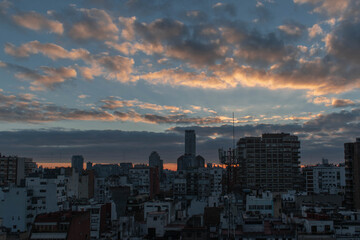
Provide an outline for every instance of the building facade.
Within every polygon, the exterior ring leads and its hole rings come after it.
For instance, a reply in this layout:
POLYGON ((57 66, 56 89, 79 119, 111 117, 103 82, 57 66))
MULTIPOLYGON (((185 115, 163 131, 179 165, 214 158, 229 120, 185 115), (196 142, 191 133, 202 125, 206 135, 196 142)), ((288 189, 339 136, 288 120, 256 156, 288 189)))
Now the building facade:
POLYGON ((0 187, 5 186, 9 186, 7 185, 14 184, 20 186, 22 180, 24 180, 25 176, 33 171, 33 169, 36 168, 36 163, 33 162, 31 158, 27 158, 14 156, 0 156, 0 187), (34 166, 35 163, 35 167, 34 166))
POLYGON ((313 193, 318 194, 322 193, 337 194, 344 191, 345 187, 345 166, 340 166, 342 165, 337 166, 332 164, 328 164, 327 160, 323 158, 323 163, 315 166, 306 166, 303 170, 303 174, 305 178, 306 184, 306 191, 309 193, 313 193))
POLYGON ((345 195, 345 203, 348 208, 360 209, 360 138, 356 138, 356 142, 350 143, 344 143, 345 167, 346 182, 345 195))
POLYGON ((285 192, 289 190, 296 190, 301 188, 300 163, 299 158, 300 160, 300 142, 297 136, 291 135, 288 133, 271 133, 267 134, 263 134, 262 137, 248 137, 242 138, 237 142, 238 160, 238 172, 236 181, 242 188, 259 189, 268 190, 274 192, 285 192))

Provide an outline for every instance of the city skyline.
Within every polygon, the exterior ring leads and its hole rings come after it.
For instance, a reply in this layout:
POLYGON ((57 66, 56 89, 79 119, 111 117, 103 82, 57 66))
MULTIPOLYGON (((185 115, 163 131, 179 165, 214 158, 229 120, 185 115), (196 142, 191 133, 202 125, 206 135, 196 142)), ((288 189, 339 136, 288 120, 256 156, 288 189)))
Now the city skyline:
POLYGON ((360 2, 350 0, 319 0, 195 1, 146 1, 142 0, 106 1, 88 0, 69 2, 18 1, 14 2, 3 0, 0 4, 0 26, 4 34, 0 41, 0 152, 4 155, 15 155, 32 158, 39 163, 68 163, 72 155, 83 155, 86 161, 97 163, 146 162, 151 151, 157 151, 166 164, 174 164, 184 149, 184 131, 190 129, 196 131, 197 143, 196 150, 209 162, 218 163, 217 149, 232 147, 232 112, 235 116, 235 140, 248 136, 259 136, 263 133, 282 132, 298 135, 301 145, 301 164, 315 164, 326 158, 333 163, 344 162, 343 144, 360 136, 359 62, 360 48, 359 21, 360 2))

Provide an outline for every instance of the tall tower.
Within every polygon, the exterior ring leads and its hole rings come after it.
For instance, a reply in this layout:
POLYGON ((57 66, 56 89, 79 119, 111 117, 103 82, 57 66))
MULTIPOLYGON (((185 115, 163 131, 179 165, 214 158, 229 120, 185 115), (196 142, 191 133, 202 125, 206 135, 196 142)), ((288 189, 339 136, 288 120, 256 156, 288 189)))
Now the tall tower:
POLYGON ((83 167, 84 159, 82 155, 73 155, 71 161, 71 167, 75 169, 77 172, 81 173, 83 171, 83 167))
POLYGON ((163 170, 163 160, 161 159, 159 154, 155 151, 154 151, 150 154, 149 159, 149 166, 151 167, 158 168, 159 172, 159 176, 160 180, 162 178, 163 170))
POLYGON ((195 157, 196 155, 196 135, 194 130, 186 130, 185 133, 185 154, 186 156, 190 156, 195 157))
POLYGON ((350 143, 344 143, 345 167, 345 176, 346 182, 345 199, 345 203, 348 208, 354 209, 360 209, 360 138, 356 138, 356 142, 350 143))

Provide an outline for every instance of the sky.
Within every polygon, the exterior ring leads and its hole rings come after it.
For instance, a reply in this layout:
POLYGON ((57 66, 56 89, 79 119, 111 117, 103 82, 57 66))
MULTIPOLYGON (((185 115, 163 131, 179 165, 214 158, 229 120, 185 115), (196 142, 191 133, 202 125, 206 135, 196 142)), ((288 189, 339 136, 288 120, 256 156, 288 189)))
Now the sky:
POLYGON ((127 162, 146 163, 151 151, 157 151, 166 163, 174 163, 184 151, 184 130, 195 129, 197 136, 197 152, 209 162, 218 163, 217 149, 232 147, 233 117, 234 112, 235 137, 256 136, 271 132, 288 132, 298 136, 301 142, 301 164, 315 164, 326 158, 335 163, 343 161, 343 144, 360 136, 360 0, 257 0, 239 1, 185 0, 181 1, 147 0, 89 0, 77 1, 1 0, 0 5, 0 152, 4 155, 32 157, 36 162, 69 162, 72 155, 82 154, 86 161, 112 163, 127 162))

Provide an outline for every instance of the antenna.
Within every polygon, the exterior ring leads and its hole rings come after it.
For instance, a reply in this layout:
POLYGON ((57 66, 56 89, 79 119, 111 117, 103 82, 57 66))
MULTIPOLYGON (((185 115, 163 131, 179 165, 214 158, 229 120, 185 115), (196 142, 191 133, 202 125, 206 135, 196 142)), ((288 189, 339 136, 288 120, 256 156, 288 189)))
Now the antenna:
POLYGON ((235 135, 234 122, 234 111, 233 113, 233 149, 235 149, 235 135))

